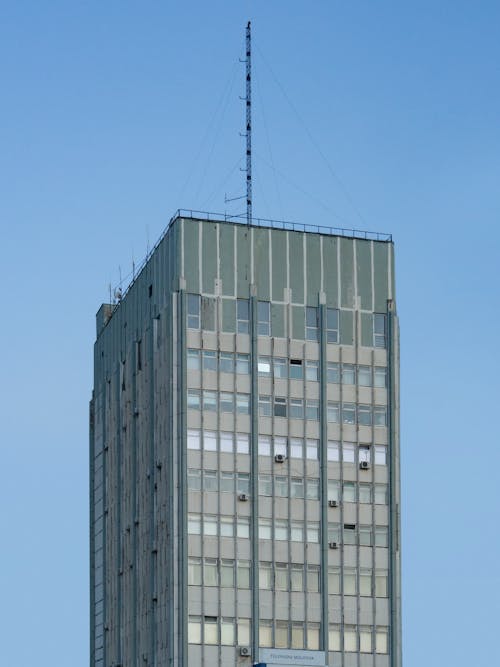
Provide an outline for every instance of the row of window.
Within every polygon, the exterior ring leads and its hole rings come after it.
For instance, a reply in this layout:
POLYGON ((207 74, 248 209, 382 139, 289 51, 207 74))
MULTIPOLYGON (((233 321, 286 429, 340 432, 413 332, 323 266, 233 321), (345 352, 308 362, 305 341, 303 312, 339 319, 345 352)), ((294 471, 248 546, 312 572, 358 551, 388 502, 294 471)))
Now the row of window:
MULTIPOLYGON (((212 452, 249 454, 249 433, 220 432, 208 430, 188 429, 187 436, 187 445, 188 449, 212 452)), ((298 459, 318 460, 319 439, 288 438, 279 436, 258 435, 258 454, 262 456, 271 456, 282 455, 289 458, 298 459)), ((342 459, 343 463, 373 462, 377 465, 386 465, 387 455, 387 447, 383 445, 358 444, 350 442, 327 441, 327 460, 331 462, 338 462, 342 459)))
MULTIPOLYGON (((195 586, 249 589, 251 578, 250 561, 244 560, 188 557, 188 584, 195 586)), ((285 592, 320 592, 320 566, 301 563, 276 563, 259 561, 259 588, 266 590, 273 590, 285 592)), ((358 595, 369 597, 388 597, 388 571, 381 569, 360 568, 358 577, 358 569, 346 567, 342 570, 337 566, 328 566, 328 586, 329 594, 358 595)))
MULTIPOLYGON (((188 643, 193 644, 232 646, 248 646, 250 642, 250 619, 209 616, 188 616, 188 643)), ((261 619, 259 623, 259 647, 266 647, 320 650, 320 623, 282 620, 269 620, 261 619)), ((329 651, 337 651, 386 654, 388 650, 388 627, 361 626, 330 624, 329 629, 329 651)))
MULTIPOLYGON (((217 302, 215 298, 202 296, 195 294, 187 294, 187 318, 186 322, 189 329, 200 330, 216 331, 217 317, 217 302)), ((308 307, 304 308, 304 324, 306 340, 319 341, 320 321, 320 311, 318 307, 308 307)), ((272 336, 271 319, 271 303, 266 301, 258 301, 257 308, 257 333, 261 336, 272 336)), ((250 308, 248 299, 236 299, 236 333, 250 334, 250 308)), ((373 347, 386 348, 387 331, 386 314, 374 313, 372 323, 373 347)), ((338 309, 326 308, 326 338, 328 343, 339 343, 339 324, 340 314, 338 309)))
MULTIPOLYGON (((188 389, 187 396, 187 407, 191 409, 234 414, 250 414, 250 395, 245 393, 219 392, 211 390, 188 389)), ((259 395, 258 404, 259 415, 265 417, 278 417, 319 421, 320 407, 319 400, 313 399, 292 398, 264 395, 259 395)), ((387 426, 387 406, 374 406, 366 404, 342 403, 328 401, 327 407, 327 421, 333 423, 356 424, 371 426, 387 426)))
MULTIPOLYGON (((236 494, 250 494, 250 473, 236 473, 229 471, 204 470, 189 468, 187 473, 188 487, 191 491, 222 492, 236 494)), ((258 489, 259 495, 277 497, 318 500, 320 496, 319 489, 319 479, 315 478, 292 477, 260 473, 258 479, 258 489)), ((388 488, 387 484, 356 483, 347 481, 343 481, 341 494, 341 483, 337 480, 328 480, 328 500, 365 503, 388 504, 388 488)))
MULTIPOLYGON (((187 351, 187 370, 199 371, 204 370, 225 373, 250 374, 250 359, 249 354, 190 348, 187 351)), ((281 357, 258 356, 258 376, 286 379, 305 380, 319 382, 319 362, 315 360, 290 359, 281 357)), ((379 366, 373 367, 366 365, 343 364, 336 362, 327 362, 327 383, 353 385, 357 383, 361 386, 368 387, 372 386, 385 388, 387 383, 387 367, 379 366)))
MULTIPOLYGON (((298 520, 259 518, 258 523, 259 539, 263 540, 290 541, 295 542, 320 543, 320 522, 306 522, 298 520)), ((249 517, 220 516, 208 514, 188 513, 188 534, 210 536, 249 538, 249 517)), ((343 531, 341 531, 341 524, 328 522, 328 543, 340 543, 341 532, 344 544, 367 546, 388 547, 388 526, 377 526, 373 529, 371 525, 344 524, 343 531)))

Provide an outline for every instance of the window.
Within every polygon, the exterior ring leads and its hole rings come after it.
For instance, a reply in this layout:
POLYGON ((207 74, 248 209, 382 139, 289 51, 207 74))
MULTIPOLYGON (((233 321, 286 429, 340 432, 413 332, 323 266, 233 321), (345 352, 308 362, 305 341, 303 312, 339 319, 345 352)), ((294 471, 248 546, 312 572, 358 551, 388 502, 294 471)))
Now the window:
POLYGON ((229 432, 220 432, 220 436, 219 440, 220 446, 220 451, 227 453, 233 453, 233 433, 229 432))
POLYGON ((202 585, 202 577, 201 558, 189 557, 188 560, 188 585, 195 585, 199 586, 202 585))
POLYGON ((275 540, 284 541, 288 540, 288 520, 281 520, 277 519, 274 521, 274 525, 275 535, 274 533, 275 540))
POLYGON ((193 409, 200 410, 200 390, 194 389, 188 389, 187 400, 187 405, 188 409, 193 409))
POLYGON ((236 492, 239 494, 248 494, 250 485, 250 475, 247 473, 237 473, 236 482, 236 492))
POLYGON ((258 358, 258 372, 259 376, 271 376, 271 362, 270 357, 262 357, 262 356, 258 358))
POLYGON ((203 430, 203 449, 206 451, 217 451, 217 433, 214 431, 203 430))
POLYGON ((307 478, 307 499, 318 500, 319 498, 319 479, 315 479, 307 478))
POLYGON ((238 414, 243 414, 248 415, 250 412, 250 398, 248 394, 236 393, 236 409, 238 414))
POLYGON ((328 500, 334 500, 338 502, 340 499, 340 482, 337 480, 328 480, 328 500))
POLYGON ((360 569, 359 580, 359 587, 361 596, 366 596, 370 597, 372 594, 372 581, 371 570, 367 569, 360 569))
POLYGON ((209 331, 215 331, 216 311, 216 299, 209 297, 201 297, 201 329, 209 331))
POLYGON ((319 421, 319 401, 312 399, 306 399, 306 409, 305 411, 306 419, 310 420, 319 421))
POLYGON ((372 546, 372 526, 367 526, 361 525, 359 528, 359 542, 361 546, 372 546))
POLYGON ((187 349, 187 369, 191 370, 200 371, 200 351, 196 349, 187 349))
POLYGON ((301 359, 290 359, 289 364, 289 369, 290 367, 289 373, 290 379, 294 379, 301 380, 303 379, 303 365, 301 359))
POLYGON ((259 564, 259 589, 272 590, 272 570, 271 563, 261 561, 259 564))
POLYGON ((250 619, 245 619, 239 618, 237 622, 238 636, 238 644, 244 646, 250 644, 250 619))
POLYGON ((210 350, 202 350, 203 365, 203 369, 210 371, 217 371, 217 355, 216 351, 210 350))
POLYGON ((375 531, 375 546, 384 547, 388 547, 388 526, 376 526, 375 531))
POLYGON ((327 367, 327 383, 340 383, 340 371, 338 363, 328 362, 327 367))
POLYGON ((204 644, 215 645, 218 643, 218 636, 217 617, 205 616, 204 619, 204 644))
POLYGON ((386 461, 387 447, 383 446, 376 445, 374 449, 375 449, 375 464, 378 465, 386 465, 386 461))
POLYGON ((371 426, 372 422, 372 411, 370 405, 360 404, 358 407, 358 422, 360 425, 371 426))
POLYGON ((275 630, 275 648, 288 648, 288 621, 276 621, 275 630))
POLYGON ((201 514, 196 514, 188 513, 188 534, 192 534, 201 535, 201 514))
POLYGON ((303 399, 290 399, 290 418, 304 419, 304 406, 303 399))
POLYGON ((268 302, 258 301, 258 335, 269 336, 271 335, 270 314, 270 303, 268 302))
POLYGON ((336 566, 328 566, 328 584, 329 594, 340 594, 340 568, 336 566))
POLYGON ((381 348, 386 348, 386 314, 373 313, 373 343, 374 347, 381 348))
POLYGON ((344 628, 344 651, 349 652, 357 652, 357 638, 356 629, 354 626, 350 626, 346 625, 344 628))
POLYGON ((347 482, 347 481, 343 483, 343 502, 356 502, 356 486, 355 482, 347 482))
POLYGON ((221 645, 225 645, 230 646, 234 645, 235 641, 235 626, 234 619, 222 617, 221 620, 221 645))
POLYGON ((291 564, 291 591, 296 592, 302 592, 304 588, 303 579, 304 578, 303 571, 303 566, 299 564, 291 564))
POLYGON ((327 421, 331 423, 339 423, 339 403, 329 401, 327 405, 327 421))
POLYGON ((291 483, 290 494, 292 498, 304 498, 304 482, 303 478, 291 478, 291 483))
POLYGON ((187 328, 200 330, 200 295, 188 294, 187 297, 187 328))
POLYGON ((201 617, 197 616, 189 616, 188 621, 188 643, 195 644, 201 644, 201 617))
POLYGON ((204 491, 209 491, 218 492, 218 476, 217 471, 205 470, 203 474, 203 487, 204 491))
POLYGON ((290 458, 303 458, 303 440, 298 438, 290 438, 290 458))
POLYGON ((273 367, 274 377, 286 379, 288 377, 287 372, 287 359, 283 358, 279 358, 275 357, 273 361, 273 367))
POLYGON ((259 539, 272 539, 272 523, 270 519, 259 518, 259 539))
POLYGON ((236 374, 249 374, 250 370, 249 361, 249 354, 238 353, 236 356, 236 374))
POLYGON ((246 589, 250 588, 250 565, 249 561, 243 560, 237 560, 237 584, 238 588, 246 589))
POLYGON ((272 496, 272 479, 271 475, 261 473, 258 478, 259 486, 259 495, 268 496, 272 496))
POLYGON ((372 385, 371 368, 370 366, 358 366, 358 384, 361 386, 369 387, 372 385))
POLYGON ((355 459, 354 457, 355 451, 355 447, 354 443, 348 442, 344 442, 342 447, 343 455, 343 463, 354 463, 355 459))
POLYGON ((375 426, 387 426, 387 410, 386 406, 375 406, 373 412, 373 418, 375 426))
POLYGON ((375 635, 375 649, 377 654, 388 654, 388 629, 386 628, 377 627, 375 635))
POLYGON ((305 314, 306 340, 318 341, 318 309, 315 307, 306 307, 305 314))
POLYGON ((287 417, 287 399, 283 397, 274 397, 274 416, 279 417, 287 417))
POLYGON ((236 449, 237 453, 242 454, 249 454, 249 434, 245 433, 236 433, 236 449))
POLYGON ((338 309, 327 308, 327 320, 326 324, 327 334, 327 343, 339 343, 339 313, 338 309))
POLYGON ((217 392, 207 390, 203 390, 203 410, 208 411, 217 412, 217 392))
POLYGON ((319 642, 320 624, 311 622, 307 624, 307 649, 312 650, 319 650, 319 642))
POLYGON ((273 441, 274 447, 274 453, 275 455, 279 454, 285 456, 287 455, 287 441, 286 437, 276 436, 273 441))
POLYGON ((387 369, 384 367, 374 367, 374 383, 375 387, 380 387, 385 388, 387 385, 387 369))
POLYGON ((230 516, 226 517, 224 516, 220 518, 220 533, 221 537, 234 537, 234 517, 230 516))
POLYGON ((375 500, 375 504, 382 504, 384 505, 388 503, 388 488, 386 484, 375 484, 375 494, 374 492, 375 500))
POLYGON ((258 454, 265 456, 270 456, 271 452, 271 440, 270 436, 266 436, 258 435, 258 454))
POLYGON ((211 515, 205 514, 203 518, 203 536, 216 536, 218 531, 218 524, 216 515, 211 515))
POLYGON ((318 460, 318 449, 319 441, 316 439, 306 439, 306 458, 310 460, 318 460))
POLYGON ((259 647, 272 647, 272 622, 269 620, 260 620, 259 625, 259 647))
POLYGON ((328 647, 330 651, 341 651, 340 632, 340 625, 329 625, 329 632, 328 647))
POLYGON ((359 462, 370 462, 371 458, 370 446, 368 445, 360 445, 358 449, 358 458, 359 462))
POLYGON ((364 626, 360 626, 359 630, 360 648, 360 653, 372 653, 372 635, 371 628, 364 626))
POLYGON ((388 597, 388 574, 386 570, 375 570, 375 597, 388 597))
POLYGON ((292 622, 291 637, 291 647, 294 648, 300 649, 304 647, 304 624, 300 622, 292 622))
POLYGON ((234 354, 229 352, 220 352, 219 359, 219 368, 221 373, 234 373, 234 354))
POLYGON ((319 543, 319 536, 320 528, 318 522, 312 522, 308 521, 306 524, 306 541, 309 543, 319 543))
POLYGON ((234 493, 234 472, 220 472, 220 492, 234 493))
POLYGON ((237 333, 249 334, 249 303, 247 299, 237 299, 237 333))
POLYGON ((275 563, 275 569, 274 584, 276 590, 287 591, 288 589, 288 567, 286 563, 275 563))
POLYGON ((355 377, 356 375, 355 370, 355 366, 351 364, 342 364, 342 384, 349 385, 355 385, 355 377))
POLYGON ((355 524, 344 524, 343 539, 344 544, 355 545, 356 543, 356 528, 355 524))
POLYGON ((234 413, 234 394, 232 393, 221 392, 220 395, 219 407, 221 413, 234 413))
POLYGON ((330 461, 339 461, 339 443, 336 441, 328 441, 327 446, 327 460, 330 461))
POLYGON ((311 361, 306 361, 305 372, 306 380, 318 382, 319 378, 319 365, 318 361, 311 361))
POLYGON ((188 429, 187 434, 187 448, 189 449, 200 450, 200 430, 188 429))
POLYGON ((344 403, 342 406, 342 419, 344 424, 355 424, 355 420, 356 410, 355 404, 349 403, 344 403))
POLYGON ((203 572, 203 582, 204 586, 217 587, 218 583, 217 560, 212 558, 205 558, 203 572))
POLYGON ((328 526, 328 541, 331 542, 339 543, 340 539, 340 525, 337 523, 330 523, 329 521, 328 526))
POLYGON ((195 469, 189 468, 187 474, 188 490, 199 491, 201 490, 201 472, 199 469, 195 469))
POLYGON ((369 504, 372 502, 372 488, 371 484, 363 483, 359 483, 359 502, 369 504))
POLYGON ((275 476, 275 496, 284 497, 288 497, 288 478, 285 476, 275 476))
POLYGON ((237 537, 242 538, 249 538, 249 517, 237 517, 237 537))
POLYGON ((259 416, 271 417, 271 397, 266 395, 259 395, 259 400, 258 404, 259 410, 259 416))
POLYGON ((304 533, 303 522, 299 521, 291 521, 291 541, 300 542, 304 542, 304 533))

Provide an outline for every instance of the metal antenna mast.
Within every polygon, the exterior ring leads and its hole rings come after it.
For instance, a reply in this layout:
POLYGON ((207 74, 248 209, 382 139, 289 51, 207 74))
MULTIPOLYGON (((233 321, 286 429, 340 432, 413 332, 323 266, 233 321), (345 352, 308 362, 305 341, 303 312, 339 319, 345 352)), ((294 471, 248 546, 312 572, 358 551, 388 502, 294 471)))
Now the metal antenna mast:
POLYGON ((247 225, 250 225, 252 221, 252 147, 251 136, 252 130, 251 107, 251 24, 249 20, 246 30, 246 177, 247 191, 246 198, 247 204, 246 208, 247 216, 247 225))

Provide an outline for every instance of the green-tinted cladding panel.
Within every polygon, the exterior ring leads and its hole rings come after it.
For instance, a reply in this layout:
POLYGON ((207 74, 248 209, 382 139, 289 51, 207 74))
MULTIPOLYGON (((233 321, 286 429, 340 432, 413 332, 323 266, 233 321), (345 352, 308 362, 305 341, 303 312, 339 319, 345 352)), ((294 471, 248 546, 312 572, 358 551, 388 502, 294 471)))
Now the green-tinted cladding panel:
POLYGON ((269 276, 270 272, 269 259, 269 230, 256 228, 253 230, 254 248, 254 274, 257 287, 258 298, 266 301, 270 301, 270 293, 269 276))
POLYGON ((372 313, 361 313, 361 345, 364 346, 369 347, 373 346, 373 317, 372 313))
POLYGON ((285 337, 285 320, 284 322, 285 310, 284 305, 271 303, 271 329, 273 337, 285 337))
POLYGON ((199 268, 199 222, 190 220, 184 220, 184 276, 186 280, 187 292, 200 293, 199 268))
POLYGON ((287 270, 286 243, 287 234, 281 231, 271 230, 272 248, 272 299, 276 301, 282 301, 284 298, 284 290, 287 286, 287 270))
POLYGON ((352 240, 341 238, 340 241, 340 260, 341 292, 341 307, 352 308, 354 307, 354 263, 353 248, 354 249, 352 240))
POLYGON ((292 306, 292 337, 299 340, 305 340, 305 312, 304 307, 300 306, 292 306))
POLYGON ((215 280, 217 277, 217 261, 218 253, 217 224, 208 222, 202 223, 202 263, 203 285, 203 292, 210 294, 214 293, 215 289, 215 280))
POLYGON ((371 241, 356 240, 356 259, 357 281, 357 286, 358 294, 360 298, 361 308, 365 310, 372 310, 372 292, 371 269, 371 241))
POLYGON ((304 273, 303 250, 303 233, 289 232, 289 254, 290 276, 290 285, 292 292, 292 301, 296 303, 304 303, 304 273))
POLYGON ((388 251, 391 245, 386 243, 374 242, 374 281, 375 289, 374 312, 385 312, 387 308, 388 290, 388 251))
POLYGON ((250 246, 249 241, 250 229, 242 225, 236 227, 237 241, 237 296, 240 298, 248 298, 249 294, 249 287, 251 278, 250 265, 250 246))
POLYGON ((230 333, 234 333, 236 329, 236 301, 233 299, 222 299, 222 330, 230 333))
POLYGON ((347 310, 341 310, 340 313, 340 343, 344 345, 353 345, 353 321, 354 323, 353 315, 353 311, 347 310))
POLYGON ((321 289, 321 266, 320 243, 320 236, 316 234, 307 234, 306 239, 307 283, 307 304, 313 306, 317 306, 318 302, 318 294, 321 289))
POLYGON ((338 308, 338 257, 337 255, 338 241, 337 237, 329 237, 325 236, 323 239, 323 261, 324 283, 323 287, 326 294, 326 302, 328 307, 338 308))
POLYGON ((234 237, 235 229, 233 225, 225 224, 220 224, 220 275, 222 283, 222 294, 228 296, 234 296, 234 283, 235 279, 234 272, 234 237))

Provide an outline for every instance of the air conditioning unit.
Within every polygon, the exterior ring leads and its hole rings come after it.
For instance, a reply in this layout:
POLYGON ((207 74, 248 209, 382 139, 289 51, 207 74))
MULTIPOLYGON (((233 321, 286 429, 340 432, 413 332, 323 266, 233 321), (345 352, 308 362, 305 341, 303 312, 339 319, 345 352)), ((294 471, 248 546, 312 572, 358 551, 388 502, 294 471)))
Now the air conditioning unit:
POLYGON ((329 542, 329 548, 332 549, 337 549, 338 547, 338 546, 337 542, 329 542))
POLYGON ((329 507, 335 508, 333 507, 338 507, 338 503, 339 504, 337 500, 329 500, 328 503, 329 507))
POLYGON ((239 649, 239 655, 245 657, 250 657, 251 655, 251 651, 249 647, 245 646, 241 646, 239 649))
POLYGON ((361 470, 369 470, 370 466, 369 462, 367 461, 362 461, 361 463, 360 461, 360 466, 359 466, 361 470))
POLYGON ((276 454, 275 457, 275 462, 278 463, 284 463, 285 459, 285 455, 281 454, 276 454))
POLYGON ((249 497, 248 494, 244 493, 240 493, 238 497, 240 501, 248 501, 249 497))

